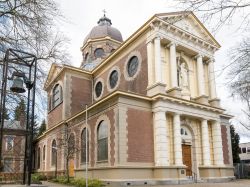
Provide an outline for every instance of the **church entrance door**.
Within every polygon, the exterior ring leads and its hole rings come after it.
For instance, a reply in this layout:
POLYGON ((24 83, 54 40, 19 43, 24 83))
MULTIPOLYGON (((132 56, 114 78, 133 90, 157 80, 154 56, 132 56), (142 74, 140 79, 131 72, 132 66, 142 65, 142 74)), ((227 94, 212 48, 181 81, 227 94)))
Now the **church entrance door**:
POLYGON ((188 145, 182 144, 182 150, 183 160, 183 164, 187 166, 186 172, 186 176, 191 176, 192 174, 192 165, 191 150, 191 145, 188 145))

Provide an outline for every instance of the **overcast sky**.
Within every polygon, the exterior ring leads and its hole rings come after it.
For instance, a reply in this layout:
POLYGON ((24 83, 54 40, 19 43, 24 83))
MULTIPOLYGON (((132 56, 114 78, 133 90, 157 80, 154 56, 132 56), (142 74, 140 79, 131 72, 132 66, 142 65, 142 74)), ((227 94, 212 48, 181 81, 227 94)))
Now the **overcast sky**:
MULTIPOLYGON (((103 10, 106 9, 106 16, 111 19, 113 26, 120 30, 124 40, 125 40, 152 16, 156 13, 161 13, 173 11, 178 11, 174 5, 173 1, 165 0, 71 0, 73 1, 65 0, 56 0, 59 4, 62 13, 67 21, 68 22, 60 24, 60 29, 71 41, 68 50, 72 57, 72 61, 73 65, 79 67, 82 58, 80 48, 86 35, 89 33, 92 28, 97 25, 99 18, 103 16, 103 10)), ((226 26, 217 33, 215 37, 222 47, 216 54, 215 57, 216 62, 215 66, 217 74, 216 78, 217 86, 217 93, 221 100, 222 107, 227 109, 228 113, 234 115, 239 119, 243 118, 241 110, 242 106, 240 102, 229 97, 230 94, 226 88, 226 73, 221 71, 222 67, 228 62, 227 56, 229 49, 239 41, 244 36, 234 32, 235 25, 229 25, 231 26, 226 26)), ((250 141, 246 134, 244 135, 245 129, 237 125, 236 128, 241 134, 241 142, 250 141)), ((211 28, 207 29, 211 31, 211 28)))

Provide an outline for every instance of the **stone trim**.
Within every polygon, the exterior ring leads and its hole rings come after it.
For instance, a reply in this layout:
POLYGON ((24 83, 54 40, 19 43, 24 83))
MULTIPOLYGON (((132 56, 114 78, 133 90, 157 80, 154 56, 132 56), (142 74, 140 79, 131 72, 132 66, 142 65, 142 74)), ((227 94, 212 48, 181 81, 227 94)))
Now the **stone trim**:
MULTIPOLYGON (((91 138, 92 134, 91 133, 91 129, 89 125, 90 124, 87 124, 88 138, 89 136, 88 140, 89 144, 88 147, 89 145, 88 154, 88 167, 90 167, 92 159, 91 156, 91 152, 92 146, 90 145, 93 145, 89 142, 91 142, 91 138)), ((86 127, 86 123, 83 123, 79 125, 82 125, 82 127, 80 127, 80 138, 78 138, 79 140, 79 146, 81 150, 81 136, 83 131, 86 127)), ((85 164, 86 162, 83 163, 81 160, 81 157, 82 149, 79 153, 79 168, 84 168, 86 164, 85 164)))
POLYGON ((118 66, 113 66, 115 67, 112 67, 109 71, 106 82, 107 88, 108 91, 111 92, 117 89, 120 83, 120 80, 121 74, 120 70, 118 66), (110 84, 109 79, 111 74, 115 69, 118 73, 118 78, 116 86, 113 88, 110 87, 110 84))
POLYGON ((129 81, 133 81, 137 76, 141 70, 142 57, 139 51, 134 51, 130 53, 127 58, 124 64, 124 76, 125 80, 129 81), (133 77, 129 77, 127 70, 127 65, 129 61, 133 56, 136 56, 138 59, 138 67, 137 71, 133 77))
POLYGON ((111 125, 109 117, 105 114, 104 114, 100 116, 99 116, 95 124, 95 135, 96 133, 95 140, 95 146, 96 144, 94 152, 95 162, 95 166, 99 167, 100 166, 110 166, 110 157, 111 159, 110 150, 111 150, 110 143, 111 142, 110 138, 111 132, 110 134, 111 129, 111 125), (108 159, 104 161, 98 161, 97 158, 98 160, 98 155, 96 154, 98 154, 97 150, 98 146, 98 141, 97 143, 98 136, 97 129, 101 121, 105 121, 107 123, 108 127, 108 159))
POLYGON ((103 95, 105 86, 103 78, 98 78, 95 82, 93 89, 93 93, 94 97, 95 100, 99 100, 102 96, 103 95), (99 97, 96 96, 95 90, 96 84, 99 82, 103 83, 102 84, 102 91, 99 97))

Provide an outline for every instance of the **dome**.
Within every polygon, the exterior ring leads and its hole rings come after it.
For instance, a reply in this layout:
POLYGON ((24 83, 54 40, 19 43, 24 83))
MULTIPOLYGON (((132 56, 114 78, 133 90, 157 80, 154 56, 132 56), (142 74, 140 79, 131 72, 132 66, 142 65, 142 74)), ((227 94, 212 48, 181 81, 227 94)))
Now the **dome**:
POLYGON ((121 33, 119 30, 111 26, 112 24, 110 19, 105 16, 105 13, 103 17, 99 19, 98 24, 97 26, 93 27, 89 34, 87 36, 84 41, 84 43, 86 43, 88 39, 93 39, 107 37, 107 36, 111 38, 120 42, 122 42, 123 41, 121 33))

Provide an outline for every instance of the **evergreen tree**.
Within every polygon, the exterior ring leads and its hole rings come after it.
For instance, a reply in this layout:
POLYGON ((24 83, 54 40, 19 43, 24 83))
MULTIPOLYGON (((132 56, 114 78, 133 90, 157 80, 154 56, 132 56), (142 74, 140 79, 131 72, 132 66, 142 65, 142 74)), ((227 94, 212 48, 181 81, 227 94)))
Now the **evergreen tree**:
POLYGON ((15 107, 14 114, 14 120, 20 121, 18 120, 20 120, 20 116, 22 115, 26 116, 26 107, 24 99, 21 99, 21 100, 16 108, 15 107))
POLYGON ((4 113, 3 115, 5 116, 3 116, 4 120, 9 120, 10 119, 8 110, 9 109, 5 108, 4 113))
POLYGON ((232 149, 233 159, 233 163, 240 163, 240 156, 239 158, 240 149, 239 144, 240 138, 238 134, 238 133, 235 132, 235 129, 233 125, 230 126, 231 141, 232 149))
POLYGON ((42 133, 46 131, 46 126, 45 119, 44 119, 41 124, 39 128, 38 129, 37 133, 37 137, 41 135, 42 135, 42 133))

